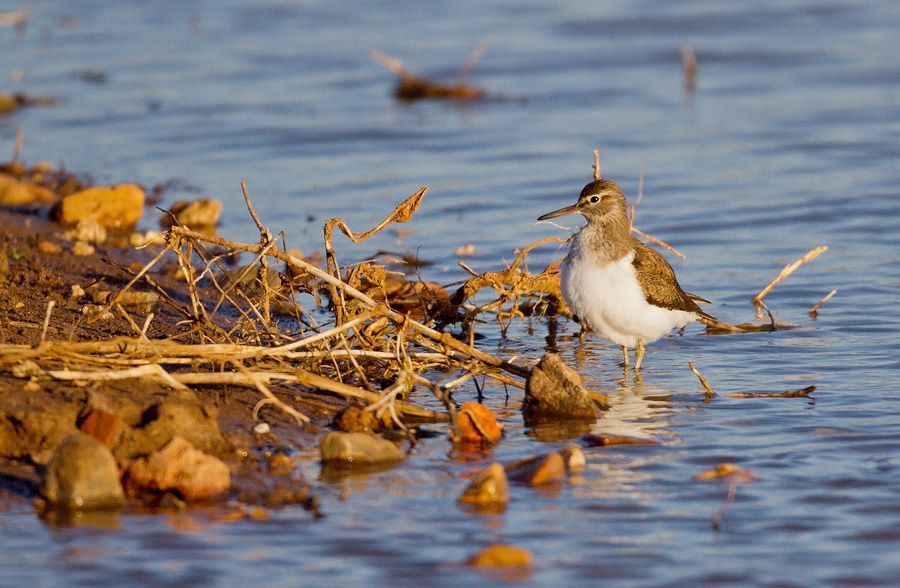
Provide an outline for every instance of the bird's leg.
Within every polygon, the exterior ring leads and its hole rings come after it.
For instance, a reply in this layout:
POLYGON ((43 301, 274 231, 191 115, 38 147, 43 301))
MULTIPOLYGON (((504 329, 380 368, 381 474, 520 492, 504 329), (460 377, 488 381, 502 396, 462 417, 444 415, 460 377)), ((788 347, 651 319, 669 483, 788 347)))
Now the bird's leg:
POLYGON ((635 369, 634 367, 636 373, 640 371, 640 367, 645 353, 645 348, 642 340, 637 340, 637 346, 635 352, 635 369))
POLYGON ((624 363, 624 367, 626 370, 628 369, 630 360, 628 347, 623 345, 622 347, 623 351, 624 363))

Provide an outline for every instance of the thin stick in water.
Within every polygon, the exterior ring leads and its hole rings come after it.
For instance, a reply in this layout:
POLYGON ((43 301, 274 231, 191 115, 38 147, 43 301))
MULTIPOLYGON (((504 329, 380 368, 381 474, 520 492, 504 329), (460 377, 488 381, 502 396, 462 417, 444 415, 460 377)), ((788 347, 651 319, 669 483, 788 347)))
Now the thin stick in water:
POLYGON ((813 317, 817 316, 818 310, 829 300, 837 293, 837 289, 833 289, 827 294, 808 311, 808 314, 813 317))
POLYGON ((738 393, 732 393, 726 394, 727 397, 734 398, 809 398, 810 394, 816 390, 815 384, 798 390, 790 390, 782 392, 764 392, 754 393, 750 392, 738 393))
POLYGON ((828 250, 828 246, 824 245, 820 245, 807 253, 799 259, 791 263, 786 265, 776 277, 753 298, 753 303, 757 304, 777 285, 782 281, 789 276, 801 266, 814 259, 824 252, 828 250))
POLYGON ((693 93, 696 87, 696 83, 698 75, 698 65, 695 53, 690 45, 683 45, 680 49, 680 54, 684 70, 685 80, 685 90, 689 93, 693 93))
POLYGON ((688 361, 688 366, 695 375, 696 375, 705 391, 705 401, 707 402, 711 400, 717 395, 706 379, 700 372, 692 361, 688 361))

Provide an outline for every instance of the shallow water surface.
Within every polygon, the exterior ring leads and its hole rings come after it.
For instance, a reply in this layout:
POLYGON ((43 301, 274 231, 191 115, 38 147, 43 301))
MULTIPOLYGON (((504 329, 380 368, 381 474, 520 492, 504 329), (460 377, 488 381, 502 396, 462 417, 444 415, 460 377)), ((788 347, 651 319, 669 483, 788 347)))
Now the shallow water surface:
MULTIPOLYGON (((358 260, 380 250, 415 252, 436 264, 420 270, 423 278, 449 284, 464 277, 453 250, 474 244, 468 264, 480 271, 498 269, 520 246, 565 231, 532 222, 540 214, 572 202, 591 175, 591 149, 600 148, 604 175, 620 182, 630 199, 645 176, 636 225, 687 253, 685 262, 671 258, 683 286, 716 302, 709 311, 728 323, 753 320, 752 296, 786 264, 820 243, 831 249, 776 288, 766 299, 777 319, 798 325, 792 331, 709 337, 694 326, 649 346, 642 385, 621 385, 620 350, 594 336, 579 344, 574 325, 560 321, 556 347, 593 388, 614 396, 614 406, 592 431, 654 438, 658 445, 586 448, 587 472, 555 493, 516 487, 505 514, 475 515, 454 504, 468 474, 490 460, 506 461, 558 447, 523 429, 516 392, 488 386, 484 402, 502 415, 508 435, 491 454, 473 462, 448 458, 450 446, 442 436, 423 440, 404 465, 384 472, 316 484, 326 518, 288 508, 261 522, 215 523, 201 512, 174 516, 128 515, 73 528, 44 524, 27 508, 0 514, 0 583, 9 585, 186 584, 471 584, 508 579, 470 570, 460 564, 490 542, 506 542, 531 549, 537 565, 524 579, 537 584, 697 585, 893 585, 900 576, 900 359, 900 221, 900 5, 892 0, 745 2, 417 2, 386 0, 357 7, 328 2, 199 1, 167 3, 36 0, 25 35, 0 28, 4 80, 20 69, 23 80, 7 87, 61 98, 58 107, 24 110, 0 126, 0 134, 11 147, 14 122, 25 130, 24 160, 48 159, 102 180, 154 183, 172 179, 227 202, 221 233, 255 242, 238 183, 245 180, 262 219, 304 252, 321 248, 321 220, 341 215, 355 231, 367 229, 423 184, 430 192, 402 237, 388 230, 361 245, 338 242, 342 262, 358 260), (369 60, 376 47, 402 59, 415 71, 450 80, 470 49, 486 39, 491 48, 470 74, 470 82, 507 98, 470 104, 398 103, 391 96, 393 77, 369 60), (728 490, 721 482, 694 482, 693 475, 723 461, 752 469, 759 481, 740 485, 718 532, 710 525, 728 490), (693 360, 719 392, 779 391, 817 385, 814 399, 717 399, 707 404, 687 361, 693 360), (678 48, 693 45, 701 67, 696 91, 685 94, 678 48), (811 320, 806 310, 834 287, 839 293, 811 320)), ((514 324, 505 338, 486 325, 484 350, 533 362, 544 352, 547 323, 514 324)), ((532 269, 563 254, 551 245, 529 256, 532 269)), ((308 448, 307 477, 318 480, 315 451, 308 448)), ((457 400, 475 399, 475 389, 462 389, 457 400)))

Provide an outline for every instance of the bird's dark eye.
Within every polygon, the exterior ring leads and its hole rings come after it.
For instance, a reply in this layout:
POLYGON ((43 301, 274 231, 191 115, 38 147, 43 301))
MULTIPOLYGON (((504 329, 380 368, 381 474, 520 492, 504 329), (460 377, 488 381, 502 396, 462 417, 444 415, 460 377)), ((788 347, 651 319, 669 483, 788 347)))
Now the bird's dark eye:
POLYGON ((590 202, 592 203, 596 203, 599 202, 600 198, 599 197, 595 195, 590 198, 590 202))

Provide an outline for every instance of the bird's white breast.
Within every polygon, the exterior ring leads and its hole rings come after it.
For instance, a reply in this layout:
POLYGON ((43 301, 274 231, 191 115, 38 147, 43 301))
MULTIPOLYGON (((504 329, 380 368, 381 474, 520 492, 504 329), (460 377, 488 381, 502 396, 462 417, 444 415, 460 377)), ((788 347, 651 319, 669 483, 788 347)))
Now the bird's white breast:
POLYGON ((649 304, 646 300, 633 267, 634 251, 617 260, 603 264, 583 245, 580 234, 574 238, 571 250, 561 268, 561 291, 566 304, 589 328, 617 344, 630 347, 636 346, 638 340, 649 343, 697 318, 696 314, 678 310, 670 310, 649 304))

